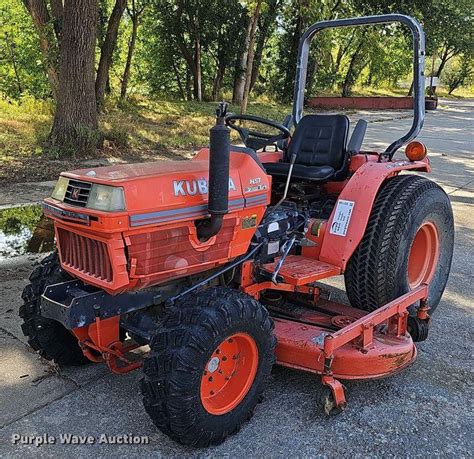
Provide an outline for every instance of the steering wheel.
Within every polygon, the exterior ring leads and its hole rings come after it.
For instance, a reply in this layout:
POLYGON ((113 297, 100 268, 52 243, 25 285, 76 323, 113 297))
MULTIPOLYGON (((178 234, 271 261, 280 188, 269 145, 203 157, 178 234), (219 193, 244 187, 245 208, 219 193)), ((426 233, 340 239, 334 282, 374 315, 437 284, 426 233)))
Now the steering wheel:
POLYGON ((226 125, 238 132, 245 146, 257 150, 276 143, 291 137, 290 130, 284 125, 271 120, 252 115, 243 115, 231 114, 225 117, 226 125), (281 132, 279 134, 273 135, 255 131, 239 126, 235 123, 240 120, 256 122, 273 128, 281 132))

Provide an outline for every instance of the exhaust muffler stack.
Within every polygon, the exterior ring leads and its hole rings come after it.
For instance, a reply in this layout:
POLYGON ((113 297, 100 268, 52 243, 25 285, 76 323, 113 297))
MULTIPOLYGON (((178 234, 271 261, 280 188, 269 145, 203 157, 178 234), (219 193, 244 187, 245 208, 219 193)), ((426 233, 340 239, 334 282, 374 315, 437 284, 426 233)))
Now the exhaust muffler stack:
POLYGON ((230 130, 225 123, 225 119, 227 112, 227 103, 221 102, 216 111, 216 124, 210 130, 209 169, 208 208, 210 218, 201 223, 197 229, 198 236, 201 241, 206 241, 218 233, 221 229, 224 216, 228 212, 229 174, 230 152, 230 130))

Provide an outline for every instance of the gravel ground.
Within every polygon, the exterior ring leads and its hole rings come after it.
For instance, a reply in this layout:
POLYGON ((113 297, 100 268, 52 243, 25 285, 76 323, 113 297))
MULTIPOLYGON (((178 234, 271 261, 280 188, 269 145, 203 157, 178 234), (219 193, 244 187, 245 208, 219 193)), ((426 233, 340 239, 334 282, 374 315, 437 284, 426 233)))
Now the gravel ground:
MULTIPOLYGON (((428 114, 421 139, 428 146, 433 168, 432 177, 449 193, 455 214, 456 228, 456 245, 451 277, 431 329, 429 339, 418 346, 419 356, 415 364, 402 373, 384 380, 347 384, 348 410, 335 418, 326 418, 318 411, 315 400, 317 379, 312 375, 276 367, 267 388, 265 400, 257 407, 254 417, 235 435, 218 447, 200 450, 183 447, 171 441, 153 426, 142 407, 138 384, 140 372, 116 377, 99 365, 60 371, 38 358, 25 344, 17 316, 20 294, 29 273, 38 256, 34 255, 13 258, 0 263, 0 401, 0 456, 9 457, 87 457, 115 457, 125 455, 132 457, 191 456, 262 457, 314 456, 333 457, 425 457, 429 456, 472 457, 474 452, 473 429, 473 305, 470 283, 474 281, 473 253, 474 241, 474 162, 472 158, 474 101, 450 101, 437 111, 428 114), (119 435, 146 435, 150 443, 142 445, 99 444, 100 434, 119 435), (48 435, 56 438, 56 444, 37 446, 12 444, 13 435, 48 435), (60 434, 91 435, 97 440, 94 445, 60 445, 60 434)), ((371 123, 366 144, 384 144, 408 127, 409 120, 402 119, 371 123)), ((339 299, 345 300, 340 278, 329 283, 339 299)))

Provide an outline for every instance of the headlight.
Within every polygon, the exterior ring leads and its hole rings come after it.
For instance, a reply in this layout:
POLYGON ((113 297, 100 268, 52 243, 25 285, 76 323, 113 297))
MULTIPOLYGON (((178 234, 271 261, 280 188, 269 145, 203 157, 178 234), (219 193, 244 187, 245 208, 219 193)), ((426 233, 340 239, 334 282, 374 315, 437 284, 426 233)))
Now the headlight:
POLYGON ((69 181, 69 179, 65 177, 61 176, 60 176, 56 184, 52 194, 51 197, 56 200, 63 201, 65 196, 69 181))
POLYGON ((96 184, 93 184, 92 186, 87 204, 87 208, 106 211, 118 211, 125 210, 125 204, 123 188, 96 184))

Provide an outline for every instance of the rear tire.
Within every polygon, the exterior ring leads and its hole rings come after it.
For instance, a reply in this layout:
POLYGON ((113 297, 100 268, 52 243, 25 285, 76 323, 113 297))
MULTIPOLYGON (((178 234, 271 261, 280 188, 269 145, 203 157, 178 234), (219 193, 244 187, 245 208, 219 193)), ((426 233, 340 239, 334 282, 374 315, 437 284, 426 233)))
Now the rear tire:
POLYGON ((28 344, 44 358, 48 360, 53 360, 60 366, 70 365, 75 366, 82 365, 89 362, 82 352, 76 338, 63 325, 56 321, 42 317, 40 309, 41 298, 46 286, 66 281, 71 278, 61 269, 58 256, 55 252, 43 259, 33 271, 29 278, 30 282, 23 290, 22 297, 24 303, 19 310, 19 315, 23 320, 22 329, 23 333, 28 339, 28 344))
POLYGON ((373 311, 424 282, 429 283, 428 303, 431 313, 435 310, 445 289, 450 270, 454 244, 454 225, 452 209, 448 196, 436 183, 423 177, 415 175, 400 175, 385 181, 376 198, 363 239, 349 261, 345 274, 345 282, 348 298, 353 307, 373 311))
POLYGON ((180 443, 200 447, 221 443, 228 436, 238 431, 243 423, 252 416, 255 406, 261 399, 267 379, 275 360, 274 351, 276 340, 273 334, 273 323, 265 307, 251 297, 240 292, 224 288, 210 288, 193 295, 189 295, 170 309, 151 341, 151 352, 144 364, 144 377, 141 382, 144 406, 156 426, 163 432, 180 443))

